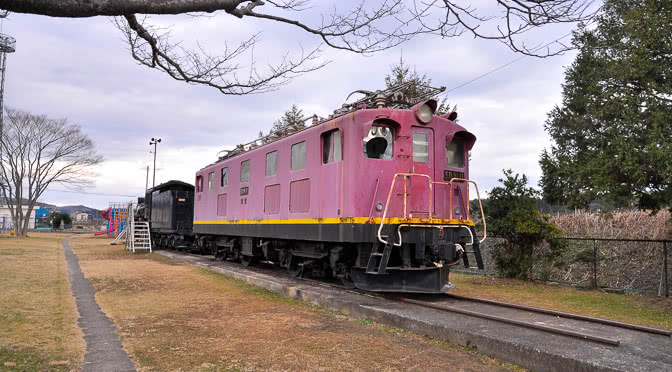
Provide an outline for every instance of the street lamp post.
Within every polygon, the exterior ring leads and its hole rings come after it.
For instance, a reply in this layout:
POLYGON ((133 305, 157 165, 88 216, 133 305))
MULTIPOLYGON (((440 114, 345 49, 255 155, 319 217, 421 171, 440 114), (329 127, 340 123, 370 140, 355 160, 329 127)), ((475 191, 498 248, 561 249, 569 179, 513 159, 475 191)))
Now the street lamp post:
POLYGON ((155 186, 155 182, 156 162, 156 158, 157 144, 161 142, 161 139, 159 138, 151 138, 150 143, 149 141, 150 146, 153 145, 154 145, 154 153, 153 151, 154 157, 153 177, 153 189, 155 186))

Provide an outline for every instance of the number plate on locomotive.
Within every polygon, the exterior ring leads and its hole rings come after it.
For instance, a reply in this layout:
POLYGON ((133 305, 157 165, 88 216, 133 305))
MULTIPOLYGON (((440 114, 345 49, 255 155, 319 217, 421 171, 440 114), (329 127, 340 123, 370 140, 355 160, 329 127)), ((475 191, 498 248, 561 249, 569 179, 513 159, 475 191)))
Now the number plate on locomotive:
POLYGON ((244 195, 248 195, 249 191, 249 187, 241 187, 240 190, 240 195, 242 196, 244 195))
POLYGON ((444 176, 443 174, 444 181, 449 181, 454 178, 465 178, 464 176, 464 172, 460 172, 447 170, 444 170, 444 176))

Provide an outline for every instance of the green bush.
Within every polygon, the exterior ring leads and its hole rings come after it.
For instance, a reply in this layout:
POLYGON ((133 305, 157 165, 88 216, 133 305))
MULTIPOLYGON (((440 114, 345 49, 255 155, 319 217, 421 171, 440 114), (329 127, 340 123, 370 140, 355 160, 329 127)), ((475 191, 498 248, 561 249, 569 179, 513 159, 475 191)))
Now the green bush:
POLYGON ((50 214, 48 218, 50 220, 52 227, 54 230, 59 228, 61 224, 66 225, 72 224, 71 216, 65 213, 53 212, 55 213, 50 214))
POLYGON ((562 240, 556 239, 562 236, 561 231, 549 222, 549 217, 540 213, 536 208, 537 191, 527 185, 527 176, 515 174, 510 169, 503 171, 505 177, 498 180, 503 184, 491 190, 485 212, 490 230, 494 235, 504 238, 505 241, 496 245, 492 253, 498 274, 505 277, 524 279, 529 278, 534 260, 538 260, 546 266, 562 264, 558 259, 566 248, 566 243, 562 240), (539 249, 545 242, 548 249, 539 249))

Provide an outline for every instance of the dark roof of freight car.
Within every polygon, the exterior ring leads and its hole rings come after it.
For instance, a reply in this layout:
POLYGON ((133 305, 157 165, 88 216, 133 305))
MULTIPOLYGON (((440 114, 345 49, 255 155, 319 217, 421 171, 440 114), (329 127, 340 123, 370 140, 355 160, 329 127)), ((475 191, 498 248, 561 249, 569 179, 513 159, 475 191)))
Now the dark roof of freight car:
POLYGON ((196 188, 194 186, 188 183, 176 180, 172 180, 161 184, 149 189, 147 192, 150 193, 154 191, 162 191, 174 189, 178 189, 182 190, 184 189, 192 191, 196 188))

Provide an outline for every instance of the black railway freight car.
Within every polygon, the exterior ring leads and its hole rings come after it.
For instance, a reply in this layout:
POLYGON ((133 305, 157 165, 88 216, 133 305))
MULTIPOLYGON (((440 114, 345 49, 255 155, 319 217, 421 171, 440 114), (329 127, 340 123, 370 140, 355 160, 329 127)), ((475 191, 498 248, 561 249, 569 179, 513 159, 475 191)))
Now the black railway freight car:
POLYGON ((180 181, 169 181, 148 190, 145 199, 145 218, 150 221, 151 234, 153 245, 159 248, 189 249, 192 245, 194 236, 193 231, 194 186, 180 181))

